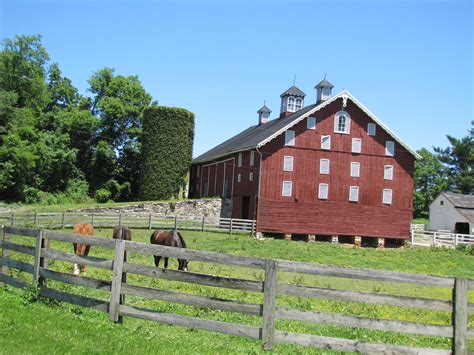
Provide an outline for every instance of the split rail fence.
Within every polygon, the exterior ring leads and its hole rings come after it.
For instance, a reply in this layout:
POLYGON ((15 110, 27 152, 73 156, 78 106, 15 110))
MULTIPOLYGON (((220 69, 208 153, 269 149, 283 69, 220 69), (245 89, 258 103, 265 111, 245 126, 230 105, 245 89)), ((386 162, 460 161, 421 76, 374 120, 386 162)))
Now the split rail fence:
POLYGON ((450 354, 450 350, 424 348, 378 343, 366 343, 354 340, 313 335, 277 330, 275 326, 276 319, 292 320, 348 327, 352 327, 439 337, 452 338, 452 351, 456 354, 467 354, 469 340, 474 339, 474 328, 468 328, 468 314, 474 313, 474 304, 468 301, 469 290, 474 290, 474 280, 461 278, 440 277, 417 274, 350 268, 281 260, 275 260, 152 245, 142 243, 76 235, 63 232, 4 226, 3 231, 0 281, 21 288, 28 287, 28 283, 9 273, 7 269, 12 268, 32 275, 32 282, 39 286, 40 294, 46 297, 106 312, 111 321, 120 321, 121 317, 134 317, 169 324, 229 334, 263 340, 264 349, 270 349, 278 342, 310 346, 341 351, 373 353, 436 354, 450 354), (345 302, 357 302, 451 312, 452 324, 435 324, 373 318, 282 307, 276 306, 277 295, 288 295, 345 302), (452 290, 452 299, 444 300, 361 291, 336 289, 297 285, 276 281, 279 272, 326 276, 359 280, 363 284, 366 280, 404 284, 413 284, 448 289, 452 290), (164 256, 264 270, 264 281, 258 281, 163 269, 130 262, 124 257, 130 253, 164 256), (257 327, 137 308, 125 304, 125 295, 136 296, 199 307, 247 314, 261 317, 261 326, 257 327), (134 285, 127 282, 126 274, 132 274, 202 285, 263 293, 263 304, 253 304, 134 285), (108 281, 56 271, 48 267, 50 260, 60 260, 73 263, 79 263, 112 271, 112 276, 108 281), (51 241, 59 241, 69 243, 81 243, 113 249, 115 256, 113 260, 95 257, 83 257, 53 249, 51 241), (49 287, 48 279, 99 290, 108 291, 108 301, 72 294, 49 287), (10 251, 31 255, 35 258, 32 264, 17 260, 10 255, 10 251), (25 236, 18 240, 35 238, 35 247, 13 242, 12 236, 25 236))
POLYGON ((247 219, 224 218, 214 219, 207 217, 184 216, 178 215, 167 215, 151 213, 109 213, 75 212, 19 213, 18 212, 0 214, 0 224, 25 227, 54 229, 57 228, 69 228, 78 223, 90 223, 95 227, 108 228, 112 228, 119 224, 125 224, 132 228, 157 229, 156 228, 206 231, 227 232, 231 234, 234 232, 246 232, 254 235, 256 230, 256 221, 247 219))

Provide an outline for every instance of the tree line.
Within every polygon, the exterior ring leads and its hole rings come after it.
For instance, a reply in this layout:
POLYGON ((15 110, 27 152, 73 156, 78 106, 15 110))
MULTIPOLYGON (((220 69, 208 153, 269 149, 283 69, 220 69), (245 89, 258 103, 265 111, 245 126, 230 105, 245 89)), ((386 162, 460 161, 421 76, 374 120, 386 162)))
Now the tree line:
MULTIPOLYGON (((117 75, 113 68, 105 67, 92 74, 88 81, 88 95, 81 95, 68 77, 63 75, 58 64, 51 61, 48 53, 42 44, 40 35, 22 35, 3 40, 0 60, 0 200, 50 204, 90 201, 92 197, 99 202, 136 200, 140 198, 141 141, 144 109, 157 109, 157 104, 143 87, 137 76, 117 75)), ((181 174, 177 182, 168 190, 158 192, 162 198, 175 197, 185 175, 181 174)), ((192 116, 191 133, 187 132, 187 139, 194 140, 194 115, 185 110, 192 116)), ((186 146, 189 162, 193 152, 186 146)), ((155 149, 168 149, 155 144, 155 149)), ((174 142, 164 142, 174 146, 174 142)))
POLYGON ((459 139, 448 135, 447 138, 450 144, 447 148, 434 147, 434 154, 424 147, 417 152, 422 158, 415 162, 414 183, 415 187, 414 196, 414 217, 421 217, 425 218, 429 216, 429 206, 434 199, 442 192, 448 191, 466 194, 474 194, 474 121, 471 121, 471 126, 466 136, 459 139))

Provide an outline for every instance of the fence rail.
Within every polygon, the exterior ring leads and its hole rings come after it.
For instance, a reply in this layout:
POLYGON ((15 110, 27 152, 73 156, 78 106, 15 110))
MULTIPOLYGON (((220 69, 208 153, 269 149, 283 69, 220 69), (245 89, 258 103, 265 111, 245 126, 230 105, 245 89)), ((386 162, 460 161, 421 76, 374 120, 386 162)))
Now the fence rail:
POLYGON ((2 248, 0 281, 16 287, 26 287, 28 283, 9 274, 9 267, 31 274, 33 283, 39 285, 41 295, 108 313, 109 319, 116 322, 122 317, 132 317, 169 324, 207 330, 262 340, 265 349, 271 349, 275 343, 281 342, 344 351, 418 354, 423 353, 438 354, 450 354, 447 350, 362 342, 354 340, 288 332, 274 329, 276 319, 292 320, 421 335, 452 338, 452 351, 456 354, 467 354, 468 339, 474 339, 474 328, 468 328, 468 313, 474 313, 474 304, 468 303, 468 291, 474 289, 474 280, 375 270, 339 267, 281 260, 275 260, 176 248, 125 241, 82 236, 61 232, 6 226, 2 228, 2 248), (357 302, 446 311, 452 312, 452 324, 435 324, 375 318, 281 307, 276 304, 277 295, 292 295, 300 297, 319 298, 347 302, 357 302), (415 283, 420 286, 438 287, 452 289, 452 300, 443 300, 357 291, 295 285, 278 281, 277 275, 281 272, 357 279, 362 283, 366 280, 401 283, 415 283), (191 260, 254 268, 264 270, 264 281, 258 281, 163 269, 130 262, 125 256, 130 252, 184 258, 191 260), (163 301, 253 315, 261 317, 261 326, 257 327, 161 312, 125 305, 125 295, 144 297, 163 301), (263 304, 255 304, 128 284, 126 274, 132 274, 176 281, 263 293, 263 304), (103 280, 56 271, 48 267, 48 260, 60 260, 112 270, 112 277, 107 280, 103 280), (49 240, 80 243, 104 247, 114 251, 114 259, 78 256, 51 248, 49 240), (106 301, 65 292, 49 287, 47 280, 52 280, 108 292, 110 298, 106 301), (12 242, 12 234, 36 238, 35 248, 12 242), (9 254, 9 250, 34 256, 33 264, 14 260, 9 254))
POLYGON ((95 227, 112 228, 119 224, 124 224, 134 228, 155 229, 159 228, 168 229, 174 229, 208 231, 227 232, 232 234, 234 232, 247 232, 254 235, 256 230, 256 221, 247 219, 224 218, 220 218, 174 215, 168 215, 151 213, 105 213, 83 212, 56 212, 16 213, 0 213, 0 224, 15 226, 27 226, 33 228, 47 228, 51 229, 60 228, 69 228, 73 226, 77 223, 90 223, 95 227))
POLYGON ((457 233, 453 233, 449 231, 428 231, 421 229, 411 228, 410 234, 411 244, 414 246, 423 246, 427 247, 434 246, 438 247, 442 246, 450 248, 454 248, 460 245, 470 245, 474 247, 474 235, 462 234, 457 233))

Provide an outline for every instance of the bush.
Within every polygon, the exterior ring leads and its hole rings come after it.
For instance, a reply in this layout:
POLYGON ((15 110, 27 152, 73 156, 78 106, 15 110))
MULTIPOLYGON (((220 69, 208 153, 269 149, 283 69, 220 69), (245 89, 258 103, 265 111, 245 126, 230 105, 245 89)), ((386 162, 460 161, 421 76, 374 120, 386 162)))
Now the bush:
POLYGON ((92 201, 88 194, 89 187, 87 182, 83 180, 73 180, 69 181, 65 191, 56 193, 44 192, 38 189, 32 187, 28 187, 23 190, 23 199, 25 203, 30 204, 36 203, 42 205, 56 205, 74 203, 83 203, 92 201))
POLYGON ((148 200, 169 199, 178 197, 180 191, 191 163, 194 134, 194 114, 184 109, 165 107, 147 107, 143 113, 143 127, 141 153, 140 182, 140 196, 142 200, 148 200))
POLYGON ((98 189, 95 194, 95 200, 99 203, 104 203, 109 201, 111 196, 111 194, 109 190, 105 188, 100 188, 102 189, 98 189))

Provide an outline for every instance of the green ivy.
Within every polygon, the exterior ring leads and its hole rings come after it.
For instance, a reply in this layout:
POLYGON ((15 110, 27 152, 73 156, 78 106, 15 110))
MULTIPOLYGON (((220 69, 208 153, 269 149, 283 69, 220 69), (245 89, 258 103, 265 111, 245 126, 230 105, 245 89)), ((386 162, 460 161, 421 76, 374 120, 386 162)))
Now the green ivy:
POLYGON ((192 160, 192 152, 194 136, 194 114, 184 109, 159 106, 146 108, 143 113, 143 126, 141 156, 140 183, 140 196, 142 200, 153 200, 174 198, 178 197, 179 192, 185 182, 186 175, 192 160))

